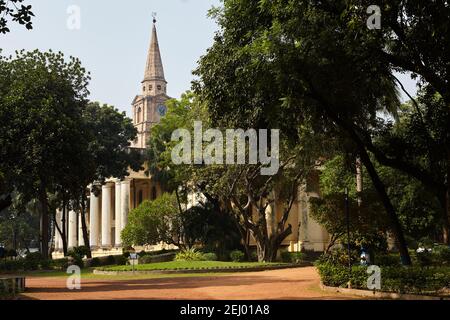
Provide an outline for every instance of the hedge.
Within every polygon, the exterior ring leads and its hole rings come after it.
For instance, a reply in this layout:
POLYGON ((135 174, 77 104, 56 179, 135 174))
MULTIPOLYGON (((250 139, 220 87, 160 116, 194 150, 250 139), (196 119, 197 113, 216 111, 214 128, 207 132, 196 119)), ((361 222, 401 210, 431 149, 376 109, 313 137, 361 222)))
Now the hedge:
MULTIPOLYGON (((450 288, 450 267, 414 267, 392 266, 381 266, 381 291, 401 293, 424 294, 436 293, 440 290, 450 288)), ((368 267, 362 266, 353 266, 351 273, 348 268, 344 266, 327 263, 315 263, 321 278, 324 285, 336 287, 346 287, 350 280, 352 288, 367 290, 367 280, 369 276, 366 272, 368 267)))

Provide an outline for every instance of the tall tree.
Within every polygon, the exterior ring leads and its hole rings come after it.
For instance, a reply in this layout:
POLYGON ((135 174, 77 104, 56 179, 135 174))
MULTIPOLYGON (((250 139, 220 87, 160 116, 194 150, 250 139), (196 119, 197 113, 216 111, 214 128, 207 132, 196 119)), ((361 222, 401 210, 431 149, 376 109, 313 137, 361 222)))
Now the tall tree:
POLYGON ((18 52, 14 58, 0 57, 0 121, 2 125, 0 132, 0 145, 1 171, 4 175, 9 191, 15 189, 27 199, 38 199, 41 205, 41 252, 44 257, 48 257, 49 225, 49 209, 48 192, 54 192, 59 180, 70 167, 71 159, 77 159, 77 149, 72 147, 79 141, 79 123, 81 119, 81 111, 86 102, 86 98, 88 94, 87 85, 89 78, 78 59, 72 57, 67 63, 62 53, 42 53, 36 50, 32 52, 18 52))
POLYGON ((315 1, 268 1, 230 0, 224 2, 224 9, 212 11, 222 29, 215 37, 214 45, 202 59, 196 73, 201 78, 195 87, 209 107, 216 121, 226 118, 232 120, 242 115, 248 121, 276 125, 288 133, 307 123, 313 123, 312 128, 318 132, 322 132, 330 138, 338 134, 360 158, 381 198, 390 221, 390 226, 396 238, 404 265, 411 262, 399 220, 385 187, 371 159, 363 138, 377 125, 377 115, 381 112, 394 111, 398 103, 397 94, 389 65, 373 62, 369 51, 361 52, 358 48, 359 44, 346 34, 347 25, 341 18, 328 12, 346 9, 344 1, 329 2, 315 1), (375 63, 380 72, 372 72, 375 63))

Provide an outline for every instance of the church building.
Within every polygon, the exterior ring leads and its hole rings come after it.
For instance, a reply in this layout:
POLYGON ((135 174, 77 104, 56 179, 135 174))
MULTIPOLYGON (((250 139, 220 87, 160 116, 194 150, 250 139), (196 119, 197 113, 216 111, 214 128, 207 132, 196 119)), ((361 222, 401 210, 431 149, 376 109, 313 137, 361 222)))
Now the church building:
MULTIPOLYGON (((129 212, 138 206, 145 200, 155 199, 162 194, 162 187, 143 171, 138 172, 130 171, 129 176, 122 180, 116 179, 109 179, 101 188, 101 194, 90 193, 87 220, 89 239, 93 257, 118 254, 122 253, 121 232, 127 223, 129 212)), ((159 122, 166 113, 165 102, 170 98, 167 94, 167 84, 159 46, 155 20, 154 18, 150 44, 140 94, 136 96, 132 102, 132 116, 134 125, 138 132, 137 138, 131 142, 131 148, 144 150, 150 134, 151 127, 159 122)), ((309 197, 319 197, 318 186, 318 176, 314 176, 306 185, 299 189, 297 200, 294 204, 288 221, 292 226, 292 234, 288 236, 281 245, 290 251, 298 251, 302 250, 323 251, 328 242, 328 234, 321 226, 310 217, 309 197)), ((68 249, 84 245, 81 224, 81 215, 71 210, 68 214, 67 233, 68 249)), ((54 241, 55 245, 54 258, 62 257, 62 250, 63 246, 60 234, 56 230, 54 241)), ((272 212, 268 212, 267 222, 274 228, 278 217, 272 216, 272 212)), ((158 246, 150 246, 142 249, 151 250, 157 250, 166 246, 162 244, 158 246)), ((56 220, 61 221, 61 211, 57 211, 56 220)))

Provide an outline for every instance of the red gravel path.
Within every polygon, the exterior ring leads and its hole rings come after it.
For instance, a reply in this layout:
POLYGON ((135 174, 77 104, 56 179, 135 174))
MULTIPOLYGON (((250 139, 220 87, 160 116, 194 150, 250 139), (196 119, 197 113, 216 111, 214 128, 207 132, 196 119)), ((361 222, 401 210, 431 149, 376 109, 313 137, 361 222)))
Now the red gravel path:
POLYGON ((66 277, 33 277, 27 278, 27 291, 23 297, 34 299, 66 300, 123 299, 196 299, 206 300, 211 299, 311 299, 352 299, 356 297, 333 293, 322 292, 319 287, 319 277, 314 267, 299 268, 258 272, 239 273, 231 275, 215 276, 164 278, 125 280, 117 280, 113 278, 105 280, 91 279, 82 280, 82 289, 73 291, 66 289, 66 277))

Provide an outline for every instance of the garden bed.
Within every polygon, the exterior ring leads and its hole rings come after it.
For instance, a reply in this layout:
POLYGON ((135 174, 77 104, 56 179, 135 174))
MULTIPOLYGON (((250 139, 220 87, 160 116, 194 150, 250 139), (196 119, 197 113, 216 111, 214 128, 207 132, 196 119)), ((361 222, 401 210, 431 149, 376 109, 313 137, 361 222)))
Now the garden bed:
MULTIPOLYGON (((385 294, 385 298, 407 297, 408 295, 420 297, 429 296, 433 296, 437 298, 445 297, 449 297, 448 292, 450 285, 450 268, 433 266, 425 267, 411 266, 407 267, 399 266, 380 266, 381 270, 380 278, 381 280, 381 289, 377 290, 375 294, 385 294)), ((367 267, 361 266, 353 266, 351 271, 345 266, 328 263, 318 262, 316 266, 320 275, 323 285, 334 290, 341 290, 345 291, 358 289, 361 294, 367 294, 374 297, 374 294, 368 294, 374 291, 367 290, 367 282, 369 275, 367 272, 367 267), (349 282, 351 283, 351 288, 346 287, 349 282)))
MULTIPOLYGON (((308 263, 297 263, 293 264, 281 263, 268 263, 246 262, 232 262, 210 261, 169 261, 171 262, 155 263, 134 266, 135 273, 156 273, 165 274, 188 273, 199 273, 212 272, 216 273, 229 272, 238 272, 261 271, 287 268, 304 267, 302 266, 312 265, 308 263)), ((94 274, 104 274, 109 275, 128 274, 133 273, 133 266, 115 266, 113 267, 108 267, 98 268, 94 270, 94 274)))
POLYGON ((348 288, 334 287, 326 286, 321 281, 320 285, 321 289, 328 292, 336 292, 340 293, 353 295, 370 298, 383 299, 389 299, 412 300, 450 300, 450 296, 436 296, 413 294, 406 294, 391 292, 387 292, 372 290, 374 291, 368 290, 356 289, 348 288))

